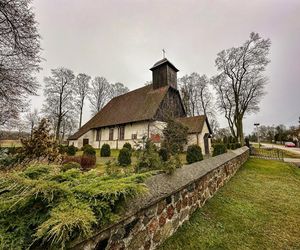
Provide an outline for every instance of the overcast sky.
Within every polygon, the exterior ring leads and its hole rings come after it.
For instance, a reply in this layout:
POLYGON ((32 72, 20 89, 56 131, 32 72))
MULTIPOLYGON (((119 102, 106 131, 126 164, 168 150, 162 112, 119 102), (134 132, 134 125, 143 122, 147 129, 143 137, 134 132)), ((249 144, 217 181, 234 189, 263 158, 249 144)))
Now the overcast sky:
MULTIPOLYGON (((43 78, 50 75, 50 69, 62 66, 72 69, 76 73, 86 73, 92 76, 105 76, 111 83, 122 82, 131 90, 143 86, 145 82, 151 80, 151 73, 149 69, 154 63, 162 58, 162 48, 165 48, 167 57, 179 70, 178 77, 194 72, 211 76, 216 74, 215 61, 217 53, 223 49, 241 45, 249 36, 251 31, 257 32, 264 38, 270 38, 272 42, 270 56, 271 62, 268 66, 265 74, 270 78, 267 87, 267 94, 261 103, 261 109, 259 113, 246 117, 244 122, 246 134, 252 131, 254 122, 269 125, 282 123, 288 125, 297 125, 300 114, 300 83, 299 79, 300 69, 300 0, 257 0, 245 1, 237 0, 223 1, 219 0, 193 1, 183 0, 140 1, 112 0, 105 1, 95 0, 34 0, 33 5, 42 38, 41 44, 43 49, 42 55, 45 60, 42 64, 43 69, 38 76, 39 82, 43 86, 43 78)), ((39 92, 40 96, 32 98, 32 106, 39 108, 43 103, 42 87, 39 92)), ((85 108, 84 123, 90 118, 88 103, 85 108)), ((227 126, 222 114, 218 113, 218 117, 222 127, 227 126)))

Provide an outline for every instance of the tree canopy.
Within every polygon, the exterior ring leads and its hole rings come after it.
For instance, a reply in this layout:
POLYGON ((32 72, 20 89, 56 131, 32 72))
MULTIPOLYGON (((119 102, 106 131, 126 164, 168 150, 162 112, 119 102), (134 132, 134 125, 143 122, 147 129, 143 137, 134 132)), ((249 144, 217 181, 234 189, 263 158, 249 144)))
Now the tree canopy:
POLYGON ((220 111, 224 113, 229 125, 232 135, 242 143, 244 139, 243 130, 243 118, 246 116, 244 115, 259 111, 259 104, 264 94, 264 89, 267 79, 263 74, 267 65, 270 61, 267 56, 268 56, 271 44, 270 39, 263 39, 256 33, 251 33, 249 39, 241 46, 223 50, 218 54, 215 61, 217 69, 220 72, 212 78, 212 83, 217 93, 218 106, 220 111))

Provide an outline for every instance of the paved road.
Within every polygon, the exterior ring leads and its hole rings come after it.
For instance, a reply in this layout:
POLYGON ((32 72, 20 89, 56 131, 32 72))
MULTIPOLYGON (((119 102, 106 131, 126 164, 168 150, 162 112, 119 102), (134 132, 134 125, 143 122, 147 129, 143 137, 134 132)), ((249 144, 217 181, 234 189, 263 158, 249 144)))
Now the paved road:
POLYGON ((260 143, 264 146, 268 147, 272 147, 281 149, 291 152, 298 154, 299 154, 300 157, 300 148, 294 148, 286 147, 282 145, 272 144, 264 143, 260 143))

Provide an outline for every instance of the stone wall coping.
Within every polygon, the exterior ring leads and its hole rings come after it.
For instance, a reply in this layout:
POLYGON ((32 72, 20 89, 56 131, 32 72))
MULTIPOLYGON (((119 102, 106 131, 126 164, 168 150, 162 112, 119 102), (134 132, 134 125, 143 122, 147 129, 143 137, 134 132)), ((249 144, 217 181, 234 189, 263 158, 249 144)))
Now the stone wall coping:
MULTIPOLYGON (((147 188, 147 192, 144 194, 133 198, 126 201, 125 210, 120 220, 101 229, 89 238, 92 238, 119 224, 128 223, 130 218, 164 199, 181 190, 182 190, 201 178, 230 161, 250 150, 245 145, 244 147, 230 151, 224 154, 209 158, 202 161, 193 163, 188 165, 184 165, 180 168, 175 170, 174 173, 170 174, 163 173, 152 176, 145 180, 145 184, 147 188)), ((77 240, 73 246, 80 244, 77 240)))
POLYGON ((148 207, 173 194, 183 189, 224 164, 249 150, 247 146, 231 151, 227 153, 206 159, 202 161, 193 163, 188 165, 184 165, 173 173, 169 174, 164 173, 152 176, 145 181, 145 183, 149 191, 143 195, 136 197, 132 201, 128 202, 128 209, 125 215, 133 215, 138 211, 148 207))

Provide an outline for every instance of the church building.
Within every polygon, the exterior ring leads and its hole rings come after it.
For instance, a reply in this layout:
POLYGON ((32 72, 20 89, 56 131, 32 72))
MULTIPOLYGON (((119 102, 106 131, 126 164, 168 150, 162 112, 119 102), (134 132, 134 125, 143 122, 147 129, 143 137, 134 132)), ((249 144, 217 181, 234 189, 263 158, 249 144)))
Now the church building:
POLYGON ((177 74, 178 70, 168 59, 164 58, 153 65, 151 69, 152 73, 152 84, 137 89, 116 97, 111 100, 92 118, 73 135, 69 139, 69 145, 73 145, 79 148, 86 144, 89 144, 96 148, 100 148, 104 143, 109 144, 112 149, 121 149, 127 141, 135 148, 143 139, 148 138, 159 146, 163 138, 162 130, 166 125, 167 117, 173 117, 179 122, 188 127, 188 143, 186 146, 193 144, 197 144, 201 147, 203 154, 209 154, 211 149, 211 131, 207 117, 203 115, 191 117, 187 117, 177 85, 177 74))

